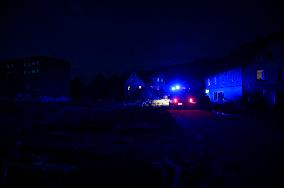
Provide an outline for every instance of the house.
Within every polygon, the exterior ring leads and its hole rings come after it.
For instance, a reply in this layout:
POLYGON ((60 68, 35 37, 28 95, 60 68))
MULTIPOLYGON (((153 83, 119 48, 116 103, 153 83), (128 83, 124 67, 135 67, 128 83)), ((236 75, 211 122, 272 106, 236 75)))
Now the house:
POLYGON ((40 56, 18 59, 17 59, 0 62, 0 87, 1 91, 0 95, 1 99, 11 99, 15 98, 19 99, 34 99, 42 97, 64 97, 69 96, 69 84, 70 64, 66 61, 54 58, 40 56))
POLYGON ((125 96, 127 100, 137 100, 142 99, 143 95, 142 89, 143 91, 145 87, 145 84, 139 76, 134 71, 125 82, 124 86, 125 96))
POLYGON ((141 72, 138 73, 134 72, 129 77, 125 82, 124 87, 125 94, 126 100, 141 100, 158 98, 162 98, 165 92, 165 76, 161 73, 141 72))
POLYGON ((242 86, 242 68, 237 67, 226 71, 214 74, 210 76, 206 79, 206 92, 212 102, 221 103, 225 101, 237 101, 241 100, 242 96, 243 89, 242 86))
POLYGON ((241 102, 249 104, 260 103, 271 105, 279 105, 284 104, 284 72, 283 74, 284 66, 284 33, 282 30, 281 32, 274 34, 249 45, 242 49, 224 58, 225 65, 219 68, 219 71, 211 73, 205 80, 206 88, 206 92, 212 102, 218 103, 229 102, 241 102))
POLYGON ((164 74, 160 73, 157 73, 150 77, 151 78, 150 87, 151 87, 155 90, 157 91, 162 90, 164 89, 165 83, 165 78, 164 74))

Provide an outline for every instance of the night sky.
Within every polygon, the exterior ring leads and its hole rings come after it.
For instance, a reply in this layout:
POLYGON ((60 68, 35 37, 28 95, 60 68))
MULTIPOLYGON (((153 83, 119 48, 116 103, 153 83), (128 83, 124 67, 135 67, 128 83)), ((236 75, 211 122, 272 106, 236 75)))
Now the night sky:
POLYGON ((163 1, 159 2, 154 1, 139 3, 132 1, 103 1, 97 4, 95 1, 77 0, 1 0, 0 20, 1 24, 0 47, 0 59, 5 59, 38 55, 43 55, 63 58, 72 62, 72 74, 81 76, 87 80, 92 78, 96 73, 101 72, 108 74, 125 72, 144 67, 151 68, 166 65, 188 62, 200 58, 222 56, 245 42, 253 40, 258 36, 266 35, 284 27, 284 7, 272 1, 265 3, 258 1, 241 0, 223 1, 201 0, 184 3, 178 3, 178 1, 167 2, 163 1))

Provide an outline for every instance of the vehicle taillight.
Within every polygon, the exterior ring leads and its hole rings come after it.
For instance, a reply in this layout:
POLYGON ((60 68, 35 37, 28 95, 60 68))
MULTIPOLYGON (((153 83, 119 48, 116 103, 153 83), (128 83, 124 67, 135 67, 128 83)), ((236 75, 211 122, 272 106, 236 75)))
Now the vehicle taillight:
POLYGON ((176 98, 174 98, 174 103, 178 103, 178 99, 176 98))
POLYGON ((195 103, 194 102, 193 98, 189 98, 189 102, 191 103, 195 103))

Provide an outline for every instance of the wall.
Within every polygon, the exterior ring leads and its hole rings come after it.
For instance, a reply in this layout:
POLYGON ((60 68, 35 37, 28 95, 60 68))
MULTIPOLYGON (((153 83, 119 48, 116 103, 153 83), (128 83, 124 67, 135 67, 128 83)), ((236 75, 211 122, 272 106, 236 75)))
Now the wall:
POLYGON ((208 94, 212 102, 222 103, 223 102, 232 102, 240 100, 242 96, 242 68, 237 68, 219 73, 208 77, 206 81, 206 90, 210 90, 208 94))
POLYGON ((141 79, 136 73, 132 73, 129 77, 125 82, 124 86, 125 96, 126 100, 133 101, 137 100, 141 100, 143 97, 145 90, 146 85, 144 83, 141 79))
POLYGON ((34 57, 30 58, 26 58, 2 62, 0 68, 0 88, 3 89, 5 88, 6 93, 0 93, 5 98, 31 98, 44 97, 42 96, 54 97, 69 96, 69 82, 70 64, 62 60, 52 58, 42 57, 34 57), (7 69, 8 64, 9 66, 13 65, 13 69, 7 69))
POLYGON ((243 90, 245 95, 249 96, 248 100, 249 100, 256 95, 260 96, 263 101, 273 106, 276 102, 276 97, 277 93, 284 91, 283 73, 284 63, 284 53, 283 55, 284 50, 283 45, 271 45, 259 53, 252 61, 252 63, 244 67, 244 79, 243 90), (264 80, 257 80, 257 70, 264 70, 264 80), (280 79, 282 75, 282 80, 280 79))

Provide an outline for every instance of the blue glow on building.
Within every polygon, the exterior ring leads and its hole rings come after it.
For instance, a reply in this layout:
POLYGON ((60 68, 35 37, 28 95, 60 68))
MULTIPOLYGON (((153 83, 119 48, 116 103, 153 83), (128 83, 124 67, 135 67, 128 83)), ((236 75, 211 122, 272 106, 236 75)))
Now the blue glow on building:
POLYGON ((211 76, 210 77, 206 79, 206 88, 205 93, 209 96, 211 101, 213 102, 220 103, 226 102, 237 101, 241 99, 242 95, 242 69, 240 68, 236 68, 230 70, 221 72, 211 76), (210 83, 210 80, 214 80, 214 82, 210 83))

